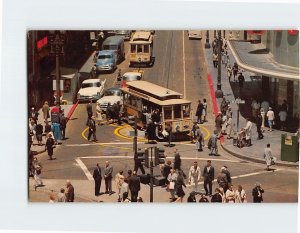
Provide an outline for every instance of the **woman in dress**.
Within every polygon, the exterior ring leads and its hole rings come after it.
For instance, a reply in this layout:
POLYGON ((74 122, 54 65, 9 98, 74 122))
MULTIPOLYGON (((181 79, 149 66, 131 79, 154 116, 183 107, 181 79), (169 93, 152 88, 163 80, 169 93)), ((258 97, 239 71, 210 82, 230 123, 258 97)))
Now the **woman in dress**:
POLYGON ((228 184, 228 188, 225 194, 227 204, 228 203, 235 203, 235 193, 233 189, 233 185, 232 184, 228 184))
POLYGON ((266 170, 269 171, 270 171, 270 166, 273 165, 274 161, 273 154, 272 156, 272 151, 270 147, 270 144, 267 144, 267 146, 264 150, 264 156, 266 163, 267 167, 266 170))
POLYGON ((235 203, 246 203, 247 201, 246 197, 246 193, 244 189, 243 189, 241 185, 238 185, 238 188, 235 193, 235 203))

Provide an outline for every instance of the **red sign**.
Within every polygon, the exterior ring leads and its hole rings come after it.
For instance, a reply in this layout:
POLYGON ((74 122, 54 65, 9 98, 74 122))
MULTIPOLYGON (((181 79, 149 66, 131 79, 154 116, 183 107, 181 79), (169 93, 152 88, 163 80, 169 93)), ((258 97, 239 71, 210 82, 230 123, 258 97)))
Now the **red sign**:
POLYGON ((288 30, 288 34, 293 36, 297 35, 299 31, 297 30, 288 30))
POLYGON ((41 49, 42 48, 48 44, 48 38, 46 35, 44 38, 38 41, 37 42, 37 49, 41 49))

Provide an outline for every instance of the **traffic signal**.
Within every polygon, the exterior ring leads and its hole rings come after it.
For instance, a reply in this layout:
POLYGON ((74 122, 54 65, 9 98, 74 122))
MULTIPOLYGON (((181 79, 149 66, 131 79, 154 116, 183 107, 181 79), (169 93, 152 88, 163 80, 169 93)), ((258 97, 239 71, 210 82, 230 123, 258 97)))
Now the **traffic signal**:
POLYGON ((155 162, 154 166, 156 166, 160 164, 164 164, 165 162, 165 153, 164 155, 165 150, 163 148, 159 148, 155 147, 155 159, 154 164, 155 162))

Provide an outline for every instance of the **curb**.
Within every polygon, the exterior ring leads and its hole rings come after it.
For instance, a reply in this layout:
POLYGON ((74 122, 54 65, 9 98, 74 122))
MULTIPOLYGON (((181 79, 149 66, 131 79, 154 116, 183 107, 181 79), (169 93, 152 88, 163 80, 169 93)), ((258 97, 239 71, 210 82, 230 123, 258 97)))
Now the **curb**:
MULTIPOLYGON (((266 163, 265 160, 260 159, 256 158, 249 157, 242 155, 239 153, 234 152, 226 148, 226 146, 222 143, 220 143, 222 148, 223 149, 230 154, 238 158, 249 161, 257 163, 265 164, 266 163)), ((291 167, 298 168, 299 166, 299 164, 288 164, 280 162, 276 162, 276 164, 274 165, 278 166, 291 167)))
POLYGON ((78 100, 75 104, 74 103, 71 109, 70 109, 67 115, 67 122, 68 122, 76 108, 78 104, 78 100))

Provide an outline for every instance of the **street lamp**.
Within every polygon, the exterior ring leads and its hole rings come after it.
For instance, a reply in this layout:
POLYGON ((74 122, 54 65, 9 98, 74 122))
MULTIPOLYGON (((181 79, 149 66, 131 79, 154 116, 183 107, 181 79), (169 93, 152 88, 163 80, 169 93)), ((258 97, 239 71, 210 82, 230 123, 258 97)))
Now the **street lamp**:
POLYGON ((209 37, 209 30, 207 30, 206 33, 206 39, 205 48, 210 48, 209 37))
POLYGON ((221 89, 221 55, 222 45, 221 30, 218 30, 218 70, 217 85, 217 89, 215 93, 216 98, 223 98, 223 93, 221 89))
POLYGON ((64 53, 64 44, 65 40, 64 33, 63 31, 50 31, 51 35, 50 36, 50 54, 56 57, 56 105, 60 105, 60 55, 63 55, 64 53))

